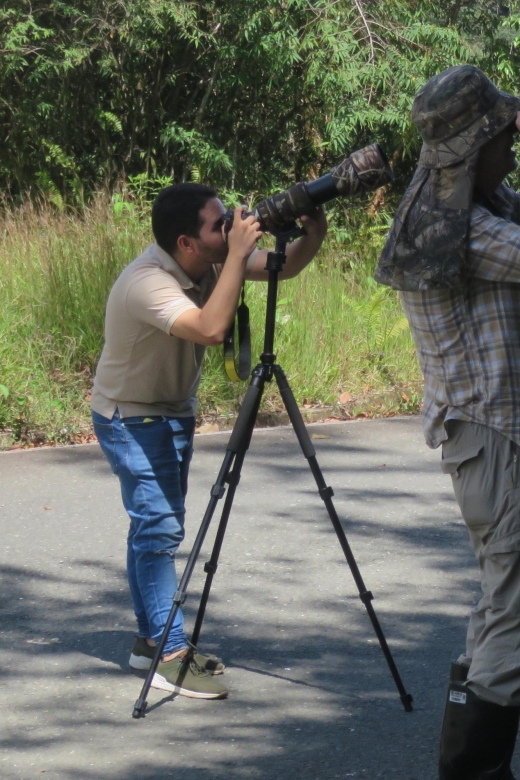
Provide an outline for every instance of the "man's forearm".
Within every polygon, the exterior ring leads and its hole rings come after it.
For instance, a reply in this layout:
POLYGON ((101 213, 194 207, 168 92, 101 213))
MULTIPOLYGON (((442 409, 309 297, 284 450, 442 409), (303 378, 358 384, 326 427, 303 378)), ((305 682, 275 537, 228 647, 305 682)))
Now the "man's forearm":
POLYGON ((258 222, 251 216, 242 219, 242 209, 236 208, 232 229, 228 235, 228 253, 216 286, 202 309, 192 308, 182 313, 173 324, 170 331, 171 335, 205 345, 215 345, 223 342, 228 328, 232 321, 237 306, 245 272, 246 262, 261 235, 258 222))
POLYGON ((228 256, 216 286, 202 309, 193 308, 182 313, 173 324, 170 333, 174 336, 208 346, 215 345, 222 343, 228 328, 232 321, 237 307, 244 276, 245 260, 238 257, 228 256))
POLYGON ((210 334, 217 344, 222 342, 235 314, 239 299, 244 277, 245 261, 238 262, 228 256, 216 286, 207 302, 200 311, 200 322, 203 332, 210 334))
POLYGON ((295 242, 287 246, 286 253, 286 261, 283 269, 280 275, 280 279, 285 279, 292 278, 299 274, 314 258, 322 245, 325 235, 321 236, 313 235, 307 235, 302 237, 295 242))

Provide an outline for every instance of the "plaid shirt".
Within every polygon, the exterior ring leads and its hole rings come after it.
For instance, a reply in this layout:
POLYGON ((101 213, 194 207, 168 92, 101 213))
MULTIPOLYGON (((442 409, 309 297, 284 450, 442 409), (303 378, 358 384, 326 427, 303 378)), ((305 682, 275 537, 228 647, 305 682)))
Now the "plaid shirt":
POLYGON ((520 445, 520 195, 501 184, 494 198, 496 209, 507 218, 498 217, 482 205, 474 204, 471 216, 469 242, 465 270, 467 280, 463 289, 453 290, 446 289, 399 293, 412 332, 425 380, 424 415, 424 431, 427 443, 432 448, 438 447, 447 437, 444 426, 445 420, 456 419, 479 423, 493 428, 520 445))

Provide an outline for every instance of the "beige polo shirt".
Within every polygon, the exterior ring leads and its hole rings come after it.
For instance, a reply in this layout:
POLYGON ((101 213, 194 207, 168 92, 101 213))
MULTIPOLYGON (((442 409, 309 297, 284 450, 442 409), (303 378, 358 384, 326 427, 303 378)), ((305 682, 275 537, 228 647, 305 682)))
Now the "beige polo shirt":
POLYGON ((91 409, 111 419, 117 407, 121 417, 162 415, 183 417, 194 415, 196 410, 196 393, 200 379, 202 361, 205 350, 204 346, 170 335, 170 329, 178 316, 189 309, 202 307, 213 291, 221 271, 221 265, 211 266, 198 285, 192 282, 172 257, 155 244, 149 247, 122 272, 111 290, 107 304, 105 327, 105 343, 97 368, 92 395, 91 409))

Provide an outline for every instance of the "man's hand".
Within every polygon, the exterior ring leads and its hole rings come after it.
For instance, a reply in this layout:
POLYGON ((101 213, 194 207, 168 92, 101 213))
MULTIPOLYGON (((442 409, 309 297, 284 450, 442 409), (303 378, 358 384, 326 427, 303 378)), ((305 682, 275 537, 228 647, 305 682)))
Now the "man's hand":
POLYGON ((319 206, 314 208, 313 212, 309 215, 302 215, 300 219, 304 228, 306 236, 315 238, 321 242, 325 237, 327 230, 327 221, 323 207, 319 206))
POLYGON ((228 250, 228 258, 230 255, 246 260, 255 248, 257 242, 262 234, 259 223, 252 214, 244 219, 242 219, 243 206, 235 208, 234 214, 233 225, 227 236, 228 250))

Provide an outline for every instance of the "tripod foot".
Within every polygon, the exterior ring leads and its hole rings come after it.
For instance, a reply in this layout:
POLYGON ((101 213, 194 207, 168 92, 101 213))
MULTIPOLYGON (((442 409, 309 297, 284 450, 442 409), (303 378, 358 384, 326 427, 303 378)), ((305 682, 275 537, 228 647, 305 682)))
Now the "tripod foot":
POLYGON ((143 701, 142 699, 138 699, 135 704, 132 716, 135 719, 139 719, 145 717, 145 714, 147 706, 147 701, 143 701))
POLYGON ((413 708, 412 704, 413 698, 411 694, 407 693, 399 697, 400 698, 406 712, 412 712, 413 708))

